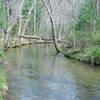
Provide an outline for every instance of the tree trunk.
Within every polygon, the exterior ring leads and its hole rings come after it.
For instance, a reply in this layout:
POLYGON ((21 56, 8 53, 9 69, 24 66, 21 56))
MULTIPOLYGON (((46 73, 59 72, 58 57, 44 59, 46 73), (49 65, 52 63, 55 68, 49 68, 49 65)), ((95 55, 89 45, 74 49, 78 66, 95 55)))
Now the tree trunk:
POLYGON ((47 11, 50 18, 52 30, 53 39, 55 48, 58 54, 60 51, 59 49, 58 49, 56 37, 54 25, 52 14, 50 12, 47 6, 47 5, 44 0, 42 0, 43 3, 47 11))
POLYGON ((74 25, 73 31, 74 35, 73 44, 74 50, 76 50, 76 39, 75 28, 75 22, 74 25))
POLYGON ((20 8, 19 17, 19 27, 18 34, 18 38, 21 34, 22 28, 22 15, 21 15, 24 2, 24 0, 23 0, 20 8))
POLYGON ((96 0, 96 4, 97 14, 98 16, 100 13, 100 0, 96 0))
POLYGON ((5 50, 6 49, 8 48, 8 35, 7 30, 8 29, 4 30, 4 43, 3 41, 4 44, 3 46, 5 50))
POLYGON ((36 32, 36 8, 37 2, 38 1, 34 0, 35 5, 34 8, 34 36, 36 32))
POLYGON ((24 35, 27 27, 27 25, 30 20, 33 8, 34 8, 34 0, 31 7, 29 10, 27 18, 23 27, 22 34, 23 35, 24 35))
POLYGON ((9 29, 9 20, 8 22, 9 18, 8 19, 9 15, 9 8, 7 6, 7 2, 9 1, 5 0, 5 7, 6 15, 5 19, 7 23, 5 27, 6 27, 4 31, 4 40, 3 45, 4 43, 3 48, 6 49, 8 48, 8 44, 9 34, 8 27, 9 29))
POLYGON ((95 33, 96 31, 96 17, 95 19, 96 15, 95 14, 93 21, 93 31, 91 32, 95 33))

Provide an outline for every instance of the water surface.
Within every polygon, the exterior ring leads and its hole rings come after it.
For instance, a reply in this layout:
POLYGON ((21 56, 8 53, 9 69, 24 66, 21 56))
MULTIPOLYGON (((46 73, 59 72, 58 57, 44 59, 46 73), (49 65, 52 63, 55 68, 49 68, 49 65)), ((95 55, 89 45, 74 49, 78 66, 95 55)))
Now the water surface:
POLYGON ((100 68, 95 68, 91 67, 88 65, 79 63, 75 61, 70 60, 66 58, 61 54, 56 55, 55 49, 54 49, 52 45, 35 45, 31 46, 27 46, 15 49, 10 49, 7 53, 7 59, 9 62, 11 66, 9 68, 5 67, 4 67, 7 71, 6 76, 7 74, 8 84, 9 85, 8 98, 10 100, 100 100, 100 68))

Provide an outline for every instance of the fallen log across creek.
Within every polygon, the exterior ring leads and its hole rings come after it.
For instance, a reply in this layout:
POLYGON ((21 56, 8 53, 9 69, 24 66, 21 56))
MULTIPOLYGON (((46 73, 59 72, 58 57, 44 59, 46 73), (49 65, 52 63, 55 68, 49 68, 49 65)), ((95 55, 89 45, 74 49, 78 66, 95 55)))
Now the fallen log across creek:
MULTIPOLYGON (((24 38, 29 40, 30 39, 39 40, 44 41, 48 43, 53 43, 53 39, 51 38, 46 38, 40 37, 29 35, 20 35, 19 38, 24 38)), ((62 43, 66 43, 64 41, 57 39, 57 42, 62 43)))

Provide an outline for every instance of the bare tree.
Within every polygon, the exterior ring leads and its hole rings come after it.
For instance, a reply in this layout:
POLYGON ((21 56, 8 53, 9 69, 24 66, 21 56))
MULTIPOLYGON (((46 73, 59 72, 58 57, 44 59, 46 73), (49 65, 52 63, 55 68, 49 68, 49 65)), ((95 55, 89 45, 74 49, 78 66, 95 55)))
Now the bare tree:
MULTIPOLYGON (((47 11, 51 22, 52 32, 54 43, 55 48, 58 54, 60 51, 58 48, 57 43, 55 30, 53 17, 49 10, 48 6, 47 5, 44 0, 42 0, 43 3, 47 11)), ((50 1, 49 0, 49 2, 50 2, 50 1)), ((52 11, 52 10, 51 9, 51 11, 52 11)))
POLYGON ((25 0, 23 0, 20 7, 19 16, 19 27, 18 34, 18 38, 21 34, 22 26, 22 10, 24 3, 25 0))
POLYGON ((96 7, 97 15, 100 14, 100 0, 96 0, 96 7))
POLYGON ((34 5, 35 3, 34 10, 34 36, 36 32, 36 15, 37 9, 36 11, 37 0, 34 0, 34 5))
POLYGON ((27 18, 24 24, 22 31, 22 35, 24 35, 27 27, 27 25, 31 18, 33 7, 34 9, 34 0, 33 0, 32 5, 29 10, 28 13, 27 18))
POLYGON ((6 22, 7 22, 6 27, 4 30, 4 46, 3 46, 6 50, 8 47, 8 43, 9 37, 9 33, 11 30, 13 26, 10 22, 11 22, 11 17, 10 19, 11 14, 11 10, 13 10, 9 8, 8 3, 9 5, 11 1, 7 0, 5 0, 5 6, 6 14, 5 18, 6 22), (10 26, 10 24, 11 24, 11 25, 10 26))

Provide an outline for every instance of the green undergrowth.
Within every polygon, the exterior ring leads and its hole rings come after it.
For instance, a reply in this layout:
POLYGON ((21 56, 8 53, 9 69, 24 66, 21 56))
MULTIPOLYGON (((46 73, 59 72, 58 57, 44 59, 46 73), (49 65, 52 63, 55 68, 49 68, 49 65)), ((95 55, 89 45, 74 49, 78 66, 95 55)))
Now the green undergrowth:
POLYGON ((0 100, 3 100, 3 98, 4 97, 0 96, 0 100))
POLYGON ((7 81, 7 79, 4 71, 0 70, 0 100, 3 100, 3 96, 5 95, 7 90, 8 90, 7 81))
POLYGON ((87 63, 93 65, 100 65, 100 47, 94 46, 89 46, 91 47, 86 47, 82 50, 78 51, 79 52, 74 53, 75 51, 71 49, 68 49, 68 48, 65 50, 63 52, 65 56, 79 61, 87 63))
POLYGON ((3 50, 1 48, 0 50, 0 60, 1 58, 4 59, 5 57, 5 55, 3 50))

